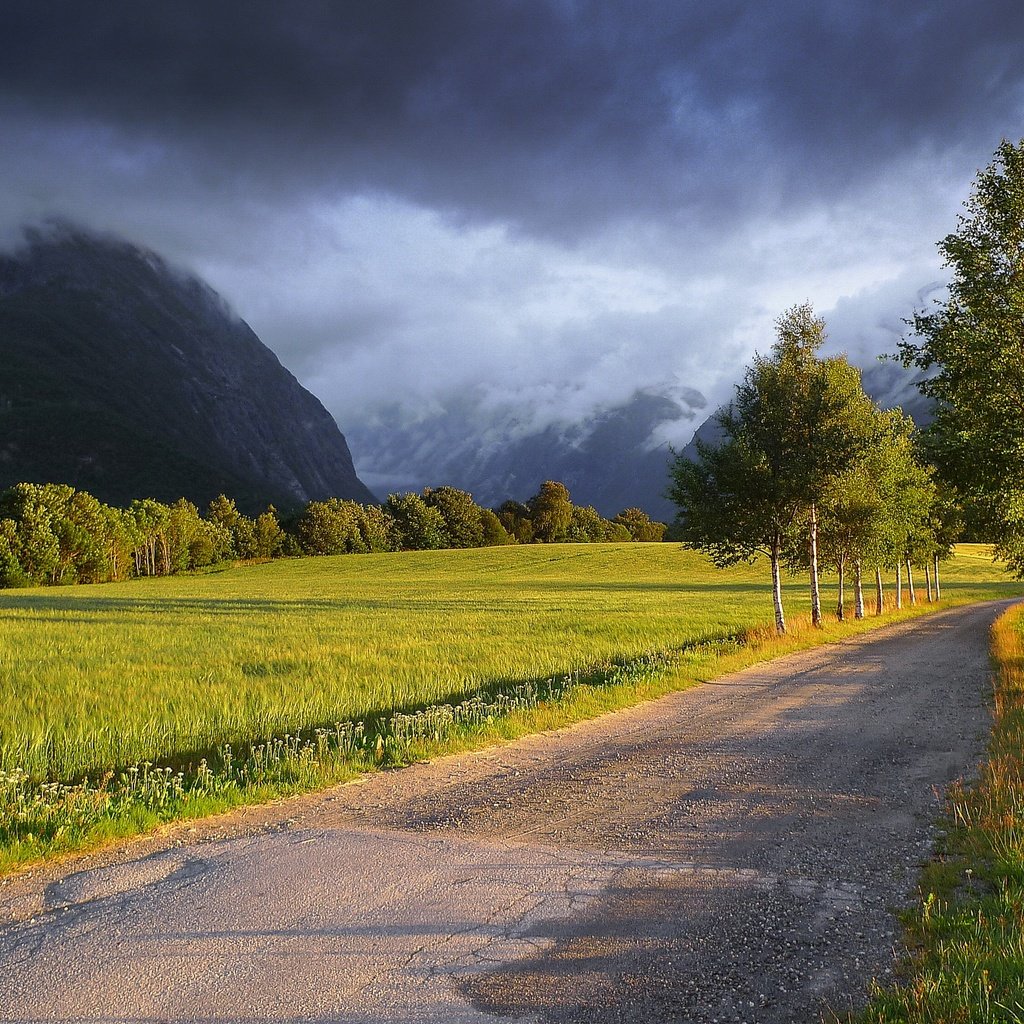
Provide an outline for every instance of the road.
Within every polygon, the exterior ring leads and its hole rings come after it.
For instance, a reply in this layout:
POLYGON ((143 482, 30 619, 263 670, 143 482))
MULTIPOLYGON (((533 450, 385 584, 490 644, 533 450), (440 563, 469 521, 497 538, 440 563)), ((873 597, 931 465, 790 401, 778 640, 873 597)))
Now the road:
POLYGON ((861 1003, 871 977, 889 978, 898 936, 892 910, 907 898, 930 847, 941 788, 978 764, 989 725, 987 629, 1008 601, 948 611, 857 639, 797 654, 595 721, 486 750, 371 776, 358 783, 174 830, 121 850, 38 871, 0 886, 0 1024, 34 1021, 117 1022, 588 1022, 807 1022, 861 1003))

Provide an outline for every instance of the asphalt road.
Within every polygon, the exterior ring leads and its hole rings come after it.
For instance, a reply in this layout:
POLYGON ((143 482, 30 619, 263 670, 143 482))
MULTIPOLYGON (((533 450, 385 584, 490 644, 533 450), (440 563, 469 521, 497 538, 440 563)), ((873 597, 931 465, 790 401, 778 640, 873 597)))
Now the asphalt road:
POLYGON ((0 886, 0 1022, 483 1022, 808 1022, 861 1003, 871 977, 889 978, 898 934, 892 910, 908 897, 930 844, 942 786, 977 765, 989 726, 987 628, 1008 601, 949 611, 862 638, 781 659, 581 726, 367 778, 364 782, 186 827, 115 852, 36 872, 0 886))

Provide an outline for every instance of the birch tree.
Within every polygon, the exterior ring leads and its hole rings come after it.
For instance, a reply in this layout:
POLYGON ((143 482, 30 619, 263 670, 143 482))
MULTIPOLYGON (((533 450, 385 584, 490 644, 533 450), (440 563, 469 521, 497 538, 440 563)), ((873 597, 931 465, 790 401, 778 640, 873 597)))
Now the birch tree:
POLYGON ((1024 575, 1024 142, 1001 142, 990 165, 980 172, 956 229, 939 243, 939 249, 952 276, 947 299, 913 317, 914 336, 900 345, 904 361, 929 371, 918 387, 935 400, 935 420, 925 433, 930 456, 944 478, 969 499, 971 517, 979 522, 1018 575, 1024 575))
POLYGON ((694 464, 679 456, 674 463, 669 497, 679 505, 686 541, 708 552, 717 565, 728 565, 766 553, 771 566, 777 632, 786 632, 782 605, 780 571, 783 555, 791 548, 797 521, 804 523, 813 623, 822 624, 818 580, 818 508, 831 480, 858 457, 868 442, 872 407, 861 386, 859 372, 842 357, 823 359, 818 354, 825 339, 824 323, 807 304, 788 310, 776 323, 777 339, 768 356, 757 355, 737 388, 732 404, 717 416, 725 440, 717 447, 697 443, 698 459, 694 464))
POLYGON ((667 494, 680 508, 680 521, 685 542, 706 552, 718 567, 754 561, 760 553, 768 556, 771 568, 773 604, 776 630, 781 635, 787 631, 781 588, 782 557, 801 505, 798 497, 790 491, 737 413, 730 408, 718 415, 726 439, 715 447, 697 441, 698 459, 695 463, 678 455, 672 468, 672 484, 667 494))

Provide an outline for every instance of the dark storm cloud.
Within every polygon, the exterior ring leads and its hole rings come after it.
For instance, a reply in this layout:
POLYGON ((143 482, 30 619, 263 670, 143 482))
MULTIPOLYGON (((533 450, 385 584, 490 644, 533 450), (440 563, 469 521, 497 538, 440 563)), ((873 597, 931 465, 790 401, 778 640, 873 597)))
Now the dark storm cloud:
POLYGON ((637 0, 417 0, 70 2, 6 0, 0 4, 0 245, 15 245, 20 224, 56 215, 145 244, 208 279, 346 426, 396 402, 430 434, 430 410, 453 408, 462 394, 484 395, 465 436, 486 435, 488 410, 513 408, 525 429, 613 407, 641 388, 697 387, 714 403, 726 398, 752 352, 772 344, 774 317, 806 299, 829 318, 832 342, 866 361, 891 348, 922 287, 941 277, 934 242, 949 230, 974 173, 1003 137, 1024 136, 1024 19, 1019 0, 774 0, 637 0))
POLYGON ((1024 17, 1018 0, 849 3, 714 3, 456 2, 246 3, 5 3, 0 14, 0 93, 9 110, 41 123, 98 125, 173 151, 210 180, 260 193, 382 190, 473 217, 497 217, 543 231, 584 232, 613 218, 660 216, 705 220, 851 188, 899 153, 947 149, 990 152, 1001 135, 1021 133, 1023 101, 1024 17))

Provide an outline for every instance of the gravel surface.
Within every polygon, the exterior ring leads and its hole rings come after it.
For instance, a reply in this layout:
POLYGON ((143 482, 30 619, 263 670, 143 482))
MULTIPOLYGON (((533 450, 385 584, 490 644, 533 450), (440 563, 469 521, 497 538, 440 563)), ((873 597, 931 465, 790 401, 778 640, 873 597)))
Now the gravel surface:
POLYGON ((602 719, 483 751, 375 775, 352 785, 174 829, 117 851, 37 871, 0 887, 0 1022, 312 1021, 753 1022, 764 1024, 817 1021, 862 1004, 869 980, 890 976, 898 937, 893 909, 907 899, 932 840, 942 788, 980 760, 989 724, 988 627, 1008 601, 949 611, 776 661, 602 719))

